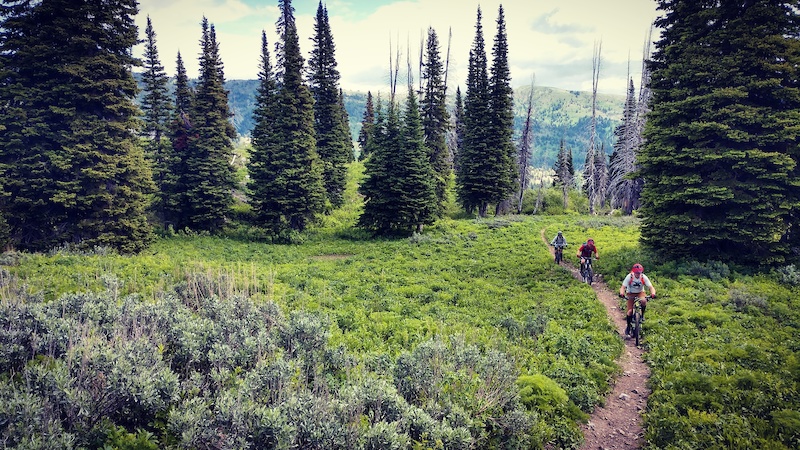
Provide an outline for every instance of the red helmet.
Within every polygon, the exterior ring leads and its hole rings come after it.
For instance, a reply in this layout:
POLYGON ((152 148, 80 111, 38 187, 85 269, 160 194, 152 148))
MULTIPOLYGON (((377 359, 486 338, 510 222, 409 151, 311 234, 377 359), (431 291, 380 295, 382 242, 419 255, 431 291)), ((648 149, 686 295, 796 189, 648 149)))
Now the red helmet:
POLYGON ((638 263, 637 263, 635 264, 634 264, 631 270, 632 272, 637 273, 642 273, 644 270, 642 265, 638 263))
POLYGON ((587 240, 587 243, 590 244, 594 244, 593 238, 592 240, 591 238, 587 240))

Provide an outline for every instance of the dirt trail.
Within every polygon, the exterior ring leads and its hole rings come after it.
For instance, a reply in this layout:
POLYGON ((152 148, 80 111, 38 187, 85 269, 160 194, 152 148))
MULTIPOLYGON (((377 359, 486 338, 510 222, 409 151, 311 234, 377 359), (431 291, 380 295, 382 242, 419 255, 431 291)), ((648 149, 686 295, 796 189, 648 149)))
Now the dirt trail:
MULTIPOLYGON (((634 340, 626 340, 623 353, 617 362, 621 368, 622 374, 611 381, 612 389, 603 406, 597 406, 588 421, 581 426, 585 439, 582 450, 606 450, 639 449, 644 445, 641 415, 645 408, 650 391, 646 385, 651 371, 642 358, 644 351, 636 347, 634 340)), ((612 286, 608 287, 599 274, 599 281, 595 281, 592 286, 598 298, 606 308, 609 318, 623 337, 626 324, 624 311, 619 308, 618 290, 619 286, 616 281, 611 280, 612 286)), ((580 279, 579 270, 570 263, 562 262, 562 266, 569 270, 576 279, 580 279)), ((571 258, 568 250, 565 254, 565 262, 571 258)), ((548 245, 548 241, 542 229, 542 238, 548 245)), ((551 255, 554 248, 550 247, 551 255)))

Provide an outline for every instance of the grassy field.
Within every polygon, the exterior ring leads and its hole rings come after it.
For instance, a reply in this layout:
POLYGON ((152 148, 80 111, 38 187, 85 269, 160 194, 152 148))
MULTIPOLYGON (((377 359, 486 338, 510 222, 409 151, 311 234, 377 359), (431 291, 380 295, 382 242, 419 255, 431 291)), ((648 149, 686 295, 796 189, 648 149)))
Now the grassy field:
POLYGON ((291 245, 270 244, 237 232, 226 238, 183 234, 161 237, 148 251, 136 256, 118 256, 101 250, 81 255, 64 249, 45 254, 4 253, 0 297, 0 439, 10 448, 559 448, 577 448, 581 441, 578 425, 608 391, 623 344, 590 288, 553 263, 543 239, 562 229, 570 244, 567 257, 588 237, 594 237, 601 253, 594 269, 615 289, 633 262, 642 262, 660 291, 648 310, 645 339, 653 392, 644 415, 648 448, 798 448, 800 444, 800 306, 798 299, 800 276, 792 265, 765 274, 742 274, 722 263, 663 261, 638 249, 638 221, 634 218, 569 215, 443 220, 411 238, 373 239, 351 228, 359 203, 353 201, 291 245))

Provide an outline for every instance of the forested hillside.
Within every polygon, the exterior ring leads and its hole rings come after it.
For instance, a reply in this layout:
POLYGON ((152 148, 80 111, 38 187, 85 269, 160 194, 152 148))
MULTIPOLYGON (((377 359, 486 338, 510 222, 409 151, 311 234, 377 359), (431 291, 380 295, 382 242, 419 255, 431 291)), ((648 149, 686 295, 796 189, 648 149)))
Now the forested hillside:
MULTIPOLYGON (((568 91, 556 88, 535 86, 534 91, 534 148, 529 164, 535 167, 553 167, 562 137, 567 145, 572 148, 575 163, 578 168, 583 165, 588 138, 589 123, 591 116, 591 92, 568 91)), ((232 121, 239 136, 250 136, 254 123, 252 114, 255 103, 255 98, 258 80, 230 80, 224 85, 229 92, 229 103, 233 116, 232 121)), ((597 101, 598 111, 597 136, 609 155, 612 150, 614 129, 621 121, 625 98, 624 93, 618 95, 599 94, 597 101)), ((351 136, 355 140, 360 130, 367 94, 363 92, 344 90, 345 107, 348 113, 351 136)), ((525 102, 530 92, 531 86, 515 88, 515 136, 519 136, 525 119, 525 102)), ((448 108, 451 112, 454 98, 450 95, 448 108)))

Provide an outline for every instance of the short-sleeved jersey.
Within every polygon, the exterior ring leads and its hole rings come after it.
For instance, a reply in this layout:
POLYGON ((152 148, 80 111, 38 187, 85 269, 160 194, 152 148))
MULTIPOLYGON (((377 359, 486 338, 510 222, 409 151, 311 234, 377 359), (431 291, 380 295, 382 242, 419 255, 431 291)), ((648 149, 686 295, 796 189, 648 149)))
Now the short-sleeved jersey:
POLYGON ((583 244, 579 249, 579 253, 581 257, 587 258, 592 256, 593 253, 596 253, 596 248, 594 245, 590 244, 583 244))
POLYGON ((626 292, 631 293, 641 293, 644 289, 645 286, 649 288, 652 287, 651 281, 649 279, 646 275, 642 273, 638 279, 633 273, 629 273, 624 280, 622 284, 626 289, 626 292))

